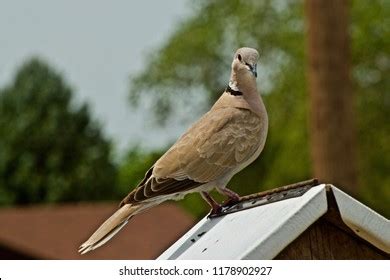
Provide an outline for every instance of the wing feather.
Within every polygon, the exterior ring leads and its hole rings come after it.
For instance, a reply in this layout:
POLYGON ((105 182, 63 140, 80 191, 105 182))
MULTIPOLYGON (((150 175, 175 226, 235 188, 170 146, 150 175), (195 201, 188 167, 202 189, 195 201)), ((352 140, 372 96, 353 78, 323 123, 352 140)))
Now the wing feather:
POLYGON ((211 181, 228 172, 247 160, 255 153, 260 144, 258 135, 261 133, 262 123, 257 115, 246 109, 227 107, 217 110, 208 112, 199 122, 194 125, 178 140, 174 146, 156 162, 153 175, 157 177, 182 179, 185 176, 190 179, 205 183, 211 181))
POLYGON ((263 128, 260 118, 255 114, 249 110, 240 108, 226 107, 210 111, 206 114, 185 133, 178 140, 156 163, 145 175, 145 177, 141 182, 122 202, 122 204, 133 203, 139 203, 159 196, 181 192, 189 190, 214 180, 226 174, 239 166, 249 160, 259 147, 260 143, 258 136, 263 128))

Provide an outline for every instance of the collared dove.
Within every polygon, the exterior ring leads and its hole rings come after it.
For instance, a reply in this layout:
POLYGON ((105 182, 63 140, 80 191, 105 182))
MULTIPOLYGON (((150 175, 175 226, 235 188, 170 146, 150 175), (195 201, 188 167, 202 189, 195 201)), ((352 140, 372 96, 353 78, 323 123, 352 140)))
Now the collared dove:
POLYGON ((177 200, 183 198, 187 193, 199 192, 212 208, 212 213, 220 212, 221 206, 208 193, 214 188, 229 198, 229 203, 239 200, 239 195, 225 187, 234 175, 254 161, 260 154, 265 144, 268 127, 268 117, 265 107, 257 90, 256 80, 257 74, 256 69, 259 53, 254 49, 245 47, 237 50, 233 58, 231 75, 228 87, 210 110, 188 129, 166 153, 147 171, 144 178, 135 189, 128 194, 120 204, 120 208, 97 229, 89 239, 80 246, 79 252, 83 254, 101 246, 113 237, 128 221, 133 216, 167 200, 177 200))

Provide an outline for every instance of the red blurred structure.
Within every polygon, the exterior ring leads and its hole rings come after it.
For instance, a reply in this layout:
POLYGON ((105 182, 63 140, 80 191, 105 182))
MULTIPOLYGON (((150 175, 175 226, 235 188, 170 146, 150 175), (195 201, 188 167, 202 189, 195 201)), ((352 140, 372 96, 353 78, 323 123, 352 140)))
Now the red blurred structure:
POLYGON ((78 247, 108 216, 112 214, 117 205, 113 204, 72 204, 74 205, 47 206, 0 209, 0 259, 154 259, 194 224, 195 220, 178 207, 172 204, 161 205, 143 214, 138 215, 108 244, 86 255, 79 255, 77 251, 78 247))

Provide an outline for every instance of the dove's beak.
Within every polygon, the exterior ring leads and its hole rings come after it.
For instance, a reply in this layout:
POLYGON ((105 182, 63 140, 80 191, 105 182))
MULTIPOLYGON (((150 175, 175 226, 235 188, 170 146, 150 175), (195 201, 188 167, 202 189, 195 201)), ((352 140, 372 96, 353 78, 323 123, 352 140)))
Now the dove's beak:
POLYGON ((253 64, 255 65, 251 68, 251 71, 256 78, 257 78, 257 64, 253 64))

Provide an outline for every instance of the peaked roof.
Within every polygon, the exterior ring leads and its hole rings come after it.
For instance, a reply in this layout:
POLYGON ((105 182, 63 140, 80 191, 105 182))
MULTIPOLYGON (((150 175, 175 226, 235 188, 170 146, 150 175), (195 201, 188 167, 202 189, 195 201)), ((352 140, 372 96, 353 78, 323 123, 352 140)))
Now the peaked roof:
POLYGON ((183 210, 172 204, 166 204, 158 206, 145 213, 138 215, 106 246, 82 256, 77 252, 78 246, 89 237, 100 224, 117 209, 117 204, 83 204, 46 206, 0 209, 0 245, 33 258, 42 259, 152 259, 156 257, 173 242, 194 223, 194 219, 187 214, 183 210))
POLYGON ((249 199, 227 210, 230 214, 211 218, 204 218, 161 255, 158 259, 273 259, 288 245, 306 230, 309 226, 326 213, 333 203, 337 205, 339 214, 343 222, 357 235, 386 253, 390 253, 390 221, 386 219, 332 185, 321 184, 313 187, 303 186, 298 188, 282 189, 271 191, 266 195, 249 199))

